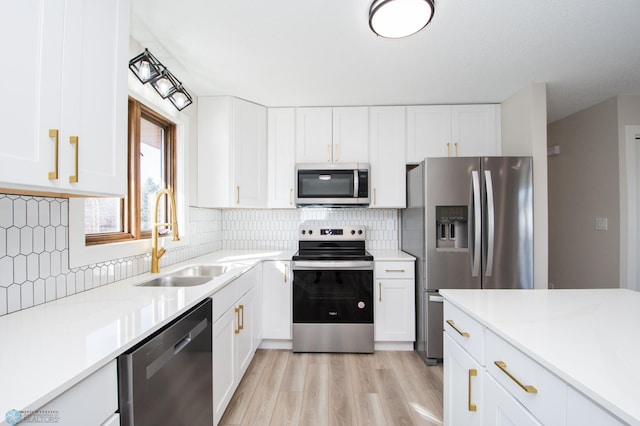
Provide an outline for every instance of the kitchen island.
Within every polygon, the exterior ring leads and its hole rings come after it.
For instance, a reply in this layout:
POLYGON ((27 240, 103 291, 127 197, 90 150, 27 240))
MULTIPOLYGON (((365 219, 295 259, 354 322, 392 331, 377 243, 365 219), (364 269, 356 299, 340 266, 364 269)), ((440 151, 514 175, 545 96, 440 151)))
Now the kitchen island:
POLYGON ((640 378, 640 364, 637 360, 640 353, 640 293, 624 289, 595 289, 591 290, 446 290, 440 291, 445 300, 445 344, 449 350, 445 355, 445 412, 451 425, 455 420, 467 415, 466 424, 490 424, 510 410, 502 410, 490 388, 503 392, 523 416, 519 424, 597 424, 627 424, 640 425, 640 398, 637 389, 640 378), (463 357, 471 364, 462 389, 456 389, 456 369, 465 363, 456 362, 463 357), (456 393, 464 396, 464 407, 456 406, 456 393))

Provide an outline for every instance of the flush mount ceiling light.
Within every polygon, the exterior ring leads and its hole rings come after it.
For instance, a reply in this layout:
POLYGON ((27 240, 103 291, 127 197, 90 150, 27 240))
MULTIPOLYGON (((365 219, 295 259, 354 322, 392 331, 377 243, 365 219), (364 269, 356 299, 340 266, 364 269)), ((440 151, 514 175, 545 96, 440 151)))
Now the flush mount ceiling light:
POLYGON ((434 12, 434 0, 375 0, 371 5, 369 15, 369 27, 378 35, 387 38, 400 38, 409 36, 416 33, 425 27, 432 19, 434 12))
POLYGON ((169 98, 170 102, 180 111, 189 105, 193 102, 191 96, 176 77, 146 49, 144 52, 130 60, 129 67, 143 85, 149 83, 163 99, 169 98))

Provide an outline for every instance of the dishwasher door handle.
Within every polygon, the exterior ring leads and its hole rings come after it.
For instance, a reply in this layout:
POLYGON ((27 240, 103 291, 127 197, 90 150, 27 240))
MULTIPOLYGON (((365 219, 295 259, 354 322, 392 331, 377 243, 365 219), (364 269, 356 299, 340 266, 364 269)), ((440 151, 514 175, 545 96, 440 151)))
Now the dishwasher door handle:
POLYGON ((149 379, 152 377, 161 369, 175 356, 203 331, 207 328, 207 319, 202 319, 197 325, 175 344, 171 346, 150 363, 146 366, 146 378, 149 379))

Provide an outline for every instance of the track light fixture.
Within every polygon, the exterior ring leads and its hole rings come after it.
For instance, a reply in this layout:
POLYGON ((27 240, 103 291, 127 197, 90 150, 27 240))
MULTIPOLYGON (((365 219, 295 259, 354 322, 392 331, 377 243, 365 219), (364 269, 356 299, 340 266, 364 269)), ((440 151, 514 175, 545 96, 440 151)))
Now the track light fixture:
POLYGON ((183 86, 181 82, 159 61, 146 48, 144 52, 130 60, 129 67, 142 84, 150 83, 157 93, 164 99, 168 98, 171 102, 179 111, 185 108, 193 102, 192 97, 183 86))

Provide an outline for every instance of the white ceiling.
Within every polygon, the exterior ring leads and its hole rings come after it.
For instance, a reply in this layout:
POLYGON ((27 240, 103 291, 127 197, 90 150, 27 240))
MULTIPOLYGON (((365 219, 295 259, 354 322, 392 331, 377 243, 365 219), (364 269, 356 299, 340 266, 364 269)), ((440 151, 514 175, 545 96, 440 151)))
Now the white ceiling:
POLYGON ((268 106, 330 106, 501 102, 533 82, 547 82, 548 122, 554 121, 619 94, 640 94, 640 0, 436 0, 434 19, 422 32, 408 38, 392 40, 376 37, 368 27, 368 12, 371 0, 133 0, 131 36, 155 55, 196 95, 233 95, 268 106))

